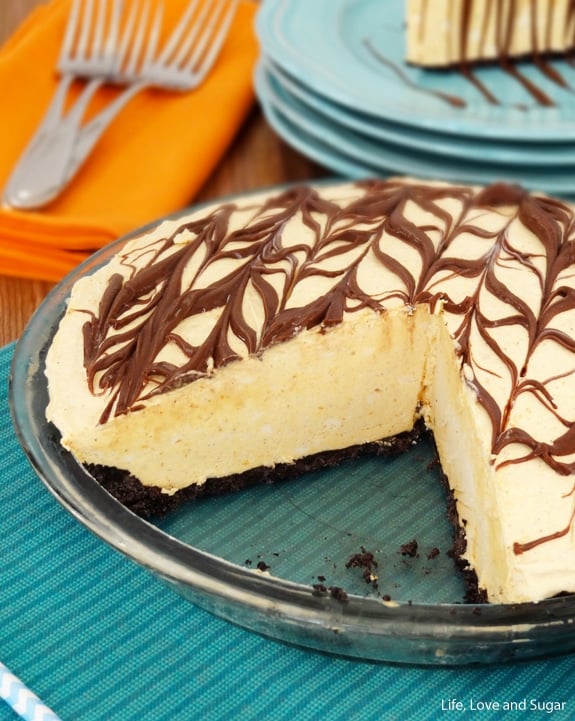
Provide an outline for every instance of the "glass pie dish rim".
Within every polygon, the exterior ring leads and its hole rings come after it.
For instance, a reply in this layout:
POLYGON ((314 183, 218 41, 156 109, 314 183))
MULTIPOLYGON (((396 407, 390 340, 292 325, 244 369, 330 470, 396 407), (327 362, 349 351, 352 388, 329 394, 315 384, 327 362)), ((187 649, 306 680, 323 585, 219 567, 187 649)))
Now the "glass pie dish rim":
MULTIPOLYGON (((319 593, 310 585, 301 584, 242 567, 214 554, 194 548, 131 512, 105 491, 73 457, 59 445, 56 433, 44 416, 48 393, 43 371, 45 354, 62 315, 70 289, 80 276, 94 272, 125 243, 166 218, 149 224, 109 244, 82 263, 50 291, 29 322, 13 353, 9 384, 9 404, 16 435, 36 474, 64 508, 100 539, 152 573, 190 601, 227 620, 268 637, 311 649, 363 660, 419 664, 462 665, 542 657, 575 650, 575 595, 562 596, 535 603, 507 604, 468 604, 387 602, 377 598, 319 593)), ((187 209, 168 216, 173 219, 191 211, 187 209)))

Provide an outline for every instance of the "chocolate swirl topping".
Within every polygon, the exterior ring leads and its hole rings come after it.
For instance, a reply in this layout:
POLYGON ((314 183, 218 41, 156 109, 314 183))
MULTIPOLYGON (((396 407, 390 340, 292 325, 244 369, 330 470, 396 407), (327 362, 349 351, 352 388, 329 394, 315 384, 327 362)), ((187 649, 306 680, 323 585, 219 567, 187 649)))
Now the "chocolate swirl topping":
MULTIPOLYGON (((333 199, 310 187, 293 187, 262 202, 228 203, 185 221, 164 237, 156 235, 121 255, 125 273, 111 276, 99 307, 84 325, 84 359, 91 392, 110 398, 100 423, 115 415, 136 411, 151 397, 192 382, 243 356, 258 356, 274 344, 285 342, 306 328, 327 332, 347 315, 369 309, 380 314, 390 309, 428 304, 433 312, 441 308, 457 347, 464 376, 490 419, 493 456, 509 449, 500 466, 539 458, 561 475, 575 474, 575 409, 561 399, 562 383, 575 373, 575 339, 569 313, 575 312, 575 222, 572 208, 557 200, 532 195, 518 187, 498 183, 477 192, 473 188, 373 180, 358 182, 349 200, 333 199), (521 403, 534 403, 561 429, 553 439, 539 437, 538 427, 516 427, 512 410, 521 403), (542 351, 564 354, 560 372, 545 374, 542 351), (187 333, 189 319, 200 321, 202 332, 187 333)), ((515 546, 518 554, 548 538, 515 546)))

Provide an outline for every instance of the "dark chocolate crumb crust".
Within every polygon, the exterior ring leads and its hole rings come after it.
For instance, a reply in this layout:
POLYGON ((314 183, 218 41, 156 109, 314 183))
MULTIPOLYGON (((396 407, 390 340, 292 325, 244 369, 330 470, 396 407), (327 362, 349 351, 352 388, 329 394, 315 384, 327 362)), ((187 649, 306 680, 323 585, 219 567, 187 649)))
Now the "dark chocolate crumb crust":
POLYGON ((403 556, 415 557, 417 556, 418 548, 418 543, 416 539, 413 539, 408 542, 401 545, 400 552, 403 556))
POLYGON ((345 565, 347 569, 354 568, 358 568, 362 570, 362 576, 365 582, 372 585, 376 589, 378 586, 378 580, 377 571, 378 563, 373 552, 361 547, 361 552, 352 555, 347 561, 345 565))
POLYGON ((259 484, 268 484, 291 479, 312 471, 333 467, 365 455, 391 456, 405 452, 417 442, 423 431, 419 425, 413 430, 383 441, 354 446, 344 449, 315 454, 288 464, 279 464, 274 467, 259 467, 242 473, 215 479, 209 479, 201 486, 193 486, 182 489, 171 495, 166 494, 158 487, 147 487, 127 471, 106 466, 86 464, 87 470, 110 494, 132 511, 143 518, 164 517, 183 504, 202 497, 216 496, 241 490, 259 484))
POLYGON ((312 585, 314 595, 318 596, 322 596, 329 595, 339 601, 343 603, 347 602, 349 599, 348 593, 342 588, 338 586, 327 586, 321 583, 312 585))
POLYGON ((448 500, 448 515, 451 523, 454 529, 454 541, 453 548, 448 554, 453 557, 456 566, 464 579, 466 590, 465 598, 464 599, 466 603, 474 604, 488 603, 487 591, 479 586, 477 576, 475 572, 463 558, 467 544, 465 532, 465 523, 464 519, 459 519, 454 496, 452 490, 448 488, 446 476, 441 473, 443 482, 445 486, 448 500))
MULTIPOLYGON (((184 504, 196 499, 236 492, 260 484, 267 484, 285 481, 313 471, 333 467, 366 455, 393 456, 407 451, 427 432, 420 422, 413 430, 382 441, 312 455, 290 464, 279 464, 272 468, 266 467, 255 468, 243 473, 215 479, 209 479, 202 485, 182 489, 171 495, 163 493, 161 488, 144 486, 127 471, 106 466, 86 464, 87 470, 110 494, 134 513, 144 518, 162 518, 184 504)), ((454 559, 456 567, 463 575, 467 590, 465 603, 487 603, 487 593, 478 586, 476 574, 462 558, 466 548, 465 528, 458 516, 454 497, 447 484, 447 480, 443 475, 448 501, 448 514, 455 531, 454 547, 449 553, 454 559)), ((416 555, 418 542, 412 541, 401 546, 401 554, 416 555)), ((314 588, 315 592, 332 592, 329 588, 324 589, 318 583, 314 588)))

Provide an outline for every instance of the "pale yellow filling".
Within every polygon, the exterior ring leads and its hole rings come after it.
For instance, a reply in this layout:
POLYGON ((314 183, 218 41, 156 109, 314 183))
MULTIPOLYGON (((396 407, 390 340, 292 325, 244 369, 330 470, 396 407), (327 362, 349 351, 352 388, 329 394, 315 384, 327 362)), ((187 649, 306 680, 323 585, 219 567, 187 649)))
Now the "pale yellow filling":
MULTIPOLYGON (((249 357, 229 365, 210 377, 202 378, 178 390, 153 397, 142 410, 114 418, 106 424, 99 424, 96 417, 79 432, 66 421, 79 415, 84 401, 79 394, 65 394, 54 379, 51 396, 60 400, 49 409, 53 420, 64 432, 63 442, 79 460, 129 469, 145 485, 161 485, 168 494, 191 484, 202 484, 210 477, 221 477, 253 468, 290 462, 315 453, 379 440, 412 429, 416 415, 430 333, 421 319, 428 314, 424 308, 408 316, 404 310, 383 314, 367 311, 351 315, 348 320, 324 333, 315 330, 301 332, 289 342, 273 346, 260 357, 249 357)), ((58 337, 50 361, 51 376, 65 384, 73 371, 57 367, 60 362, 66 366, 71 355, 58 352, 58 337)))

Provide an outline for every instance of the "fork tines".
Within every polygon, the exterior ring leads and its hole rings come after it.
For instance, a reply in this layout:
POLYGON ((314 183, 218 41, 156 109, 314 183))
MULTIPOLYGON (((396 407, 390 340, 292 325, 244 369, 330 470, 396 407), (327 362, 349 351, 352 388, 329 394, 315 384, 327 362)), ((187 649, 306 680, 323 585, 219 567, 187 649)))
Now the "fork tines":
POLYGON ((213 65, 227 36, 239 0, 192 0, 160 51, 159 47, 163 34, 164 7, 161 0, 130 0, 128 13, 124 12, 124 0, 73 0, 72 7, 59 61, 59 72, 77 76, 102 77, 109 81, 123 84, 132 82, 143 81, 172 89, 190 89, 200 84, 213 65))
POLYGON ((122 0, 112 0, 110 7, 107 0, 73 0, 59 59, 58 66, 60 73, 94 77, 99 74, 105 77, 114 72, 122 9, 122 0))
POLYGON ((199 82, 210 68, 226 37, 234 15, 238 0, 192 0, 162 52, 160 59, 160 63, 188 74, 193 74, 197 77, 199 82))

